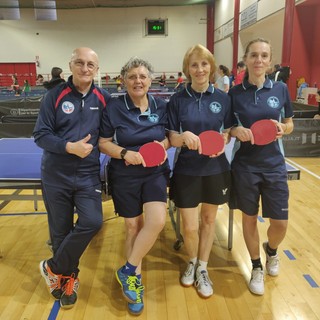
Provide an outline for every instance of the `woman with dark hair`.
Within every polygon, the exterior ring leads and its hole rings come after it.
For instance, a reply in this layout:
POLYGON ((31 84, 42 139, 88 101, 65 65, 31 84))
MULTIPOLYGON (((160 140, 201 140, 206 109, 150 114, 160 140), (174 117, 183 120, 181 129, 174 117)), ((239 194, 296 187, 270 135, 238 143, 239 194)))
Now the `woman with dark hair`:
POLYGON ((230 81, 229 77, 230 73, 229 69, 225 66, 223 65, 219 65, 218 69, 218 73, 219 77, 217 79, 215 83, 215 87, 225 92, 228 92, 230 88, 230 81))
POLYGON ((15 94, 16 95, 20 95, 20 87, 18 81, 18 79, 16 75, 12 75, 12 83, 11 87, 15 94))

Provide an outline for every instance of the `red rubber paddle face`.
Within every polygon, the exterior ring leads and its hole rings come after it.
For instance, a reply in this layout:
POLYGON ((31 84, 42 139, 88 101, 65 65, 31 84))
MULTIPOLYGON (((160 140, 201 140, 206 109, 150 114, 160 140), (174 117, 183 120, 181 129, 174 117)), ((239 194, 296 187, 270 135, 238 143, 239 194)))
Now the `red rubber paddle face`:
POLYGON ((145 144, 140 147, 139 152, 142 156, 145 162, 147 168, 148 167, 152 167, 160 165, 165 159, 166 153, 164 147, 159 143, 155 142, 151 142, 145 144))
POLYGON ((276 125, 273 121, 268 119, 263 119, 265 120, 260 120, 253 123, 250 129, 251 129, 254 139, 254 144, 259 145, 266 145, 274 141, 275 141, 278 130, 276 125))
POLYGON ((223 150, 225 144, 224 141, 223 137, 219 132, 211 130, 207 130, 199 134, 200 143, 201 141, 202 154, 207 156, 211 156, 216 154, 223 150))

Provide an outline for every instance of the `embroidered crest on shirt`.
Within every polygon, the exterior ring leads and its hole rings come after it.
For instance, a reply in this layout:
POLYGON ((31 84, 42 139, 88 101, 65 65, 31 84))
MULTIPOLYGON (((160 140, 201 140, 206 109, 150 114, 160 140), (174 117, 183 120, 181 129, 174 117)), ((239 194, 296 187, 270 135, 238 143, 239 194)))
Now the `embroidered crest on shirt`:
POLYGON ((272 96, 268 98, 267 103, 268 106, 275 109, 279 107, 280 103, 278 98, 274 96, 272 96))
POLYGON ((68 101, 64 101, 66 102, 63 102, 62 107, 62 111, 67 114, 71 114, 74 110, 74 104, 68 101))
POLYGON ((153 123, 158 123, 159 121, 159 116, 156 114, 151 114, 148 116, 148 120, 153 123))
POLYGON ((220 113, 222 109, 222 107, 220 103, 218 102, 211 102, 209 106, 209 109, 214 113, 220 113))

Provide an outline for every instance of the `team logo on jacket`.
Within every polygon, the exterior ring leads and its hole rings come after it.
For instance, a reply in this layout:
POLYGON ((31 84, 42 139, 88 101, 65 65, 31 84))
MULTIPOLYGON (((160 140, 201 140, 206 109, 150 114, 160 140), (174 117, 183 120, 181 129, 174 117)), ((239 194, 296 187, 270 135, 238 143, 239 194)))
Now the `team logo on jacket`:
POLYGON ((268 106, 275 109, 279 107, 280 103, 278 98, 274 96, 272 96, 268 98, 267 103, 268 106))
POLYGON ((211 104, 210 102, 209 109, 214 113, 220 113, 222 109, 222 107, 220 103, 218 102, 212 102, 211 104))
POLYGON ((151 114, 148 116, 148 120, 153 123, 158 123, 159 121, 159 116, 156 114, 151 114))
POLYGON ((74 104, 68 101, 64 101, 66 102, 63 102, 62 107, 62 111, 67 114, 71 114, 74 110, 74 104))

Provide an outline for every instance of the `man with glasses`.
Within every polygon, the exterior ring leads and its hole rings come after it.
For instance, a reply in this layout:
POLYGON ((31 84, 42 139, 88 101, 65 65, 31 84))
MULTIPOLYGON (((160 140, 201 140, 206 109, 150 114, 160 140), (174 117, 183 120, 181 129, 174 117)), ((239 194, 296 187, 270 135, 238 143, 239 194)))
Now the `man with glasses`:
POLYGON ((67 309, 73 307, 77 300, 77 293, 79 286, 79 260, 91 240, 100 229, 102 225, 102 213, 99 153, 98 144, 100 122, 103 109, 107 106, 110 96, 106 91, 94 85, 94 78, 97 73, 99 63, 97 54, 91 49, 83 47, 73 51, 69 65, 72 74, 65 83, 55 87, 47 93, 42 101, 38 118, 34 131, 35 143, 43 149, 43 154, 41 167, 43 196, 48 215, 49 230, 52 243, 53 257, 40 263, 40 271, 46 282, 51 294, 56 300, 60 300, 60 306, 67 309), (79 217, 74 224, 74 211, 79 217))

